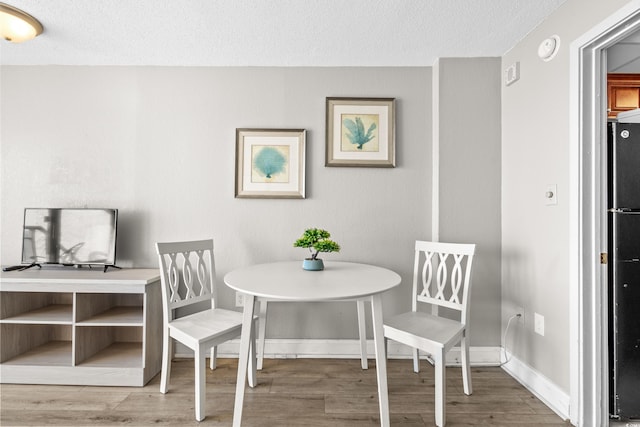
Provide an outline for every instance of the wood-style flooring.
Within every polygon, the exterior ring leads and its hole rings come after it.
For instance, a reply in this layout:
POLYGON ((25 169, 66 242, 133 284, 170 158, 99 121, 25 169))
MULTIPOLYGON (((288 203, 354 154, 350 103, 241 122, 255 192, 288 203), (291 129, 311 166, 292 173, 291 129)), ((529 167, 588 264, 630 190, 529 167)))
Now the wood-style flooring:
MULTIPOLYGON (((194 404, 193 359, 176 359, 173 363, 169 392, 163 395, 159 391, 160 374, 144 387, 107 387, 0 384, 0 426, 133 426, 230 426, 232 421, 237 363, 237 359, 220 359, 216 371, 207 371, 207 396, 206 419, 200 423, 195 421, 194 404)), ((379 426, 377 391, 374 360, 369 360, 369 370, 361 370, 359 359, 266 359, 263 370, 258 372, 258 386, 254 389, 247 388, 243 416, 243 426, 379 426)), ((467 396, 463 394, 460 368, 447 368, 447 426, 570 426, 499 367, 472 368, 473 395, 467 396)), ((389 400, 392 426, 434 426, 434 390, 433 369, 425 360, 419 374, 412 373, 412 360, 388 360, 389 400)))

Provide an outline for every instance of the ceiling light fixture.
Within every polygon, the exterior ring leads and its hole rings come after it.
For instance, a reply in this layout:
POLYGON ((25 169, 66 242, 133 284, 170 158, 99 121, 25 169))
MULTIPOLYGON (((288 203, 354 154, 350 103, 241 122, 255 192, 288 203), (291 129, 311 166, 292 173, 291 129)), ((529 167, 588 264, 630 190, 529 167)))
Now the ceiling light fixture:
POLYGON ((0 33, 3 39, 16 43, 19 43, 24 41, 31 40, 43 32, 43 26, 38 20, 25 12, 12 6, 8 5, 4 3, 0 3, 0 33))

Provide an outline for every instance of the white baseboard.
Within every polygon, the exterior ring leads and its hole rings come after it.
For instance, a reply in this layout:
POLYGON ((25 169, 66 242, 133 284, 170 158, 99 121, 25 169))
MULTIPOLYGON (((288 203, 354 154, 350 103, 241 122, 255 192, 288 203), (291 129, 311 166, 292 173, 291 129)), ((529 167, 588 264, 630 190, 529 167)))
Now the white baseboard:
MULTIPOLYGON (((265 339, 265 359, 276 358, 360 358, 360 344, 358 339, 265 339)), ((500 347, 470 347, 470 361, 472 366, 500 366, 500 347)), ((388 357, 392 359, 406 359, 411 358, 410 348, 392 341, 388 342, 388 357)), ((232 340, 218 347, 218 357, 238 358, 239 340, 232 340)), ((447 365, 452 366, 460 365, 460 347, 455 347, 447 355, 447 365)), ((367 340, 367 350, 368 358, 375 358, 375 353, 373 340, 367 340)), ((193 357, 189 351, 182 351, 178 346, 177 351, 177 357, 193 357)), ((421 354, 422 359, 427 357, 421 354)))
POLYGON ((520 383, 563 419, 567 421, 570 417, 570 396, 547 378, 543 375, 522 361, 508 353, 507 352, 506 357, 507 362, 502 367, 505 371, 520 383))

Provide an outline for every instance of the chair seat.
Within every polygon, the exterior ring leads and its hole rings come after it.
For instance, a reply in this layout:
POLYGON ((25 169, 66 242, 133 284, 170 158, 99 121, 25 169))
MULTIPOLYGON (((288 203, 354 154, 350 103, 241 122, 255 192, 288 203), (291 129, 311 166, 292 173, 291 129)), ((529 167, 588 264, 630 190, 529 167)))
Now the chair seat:
POLYGON ((187 340, 193 344, 205 342, 230 333, 235 331, 240 336, 242 321, 242 313, 230 310, 222 309, 211 309, 185 316, 172 321, 169 325, 171 336, 175 336, 179 335, 180 340, 187 340))
POLYGON ((461 334, 464 329, 464 325, 457 321, 433 315, 423 312, 407 312, 384 319, 384 336, 414 347, 424 348, 425 347, 435 347, 440 348, 444 347, 444 343, 451 343, 455 338, 461 334))

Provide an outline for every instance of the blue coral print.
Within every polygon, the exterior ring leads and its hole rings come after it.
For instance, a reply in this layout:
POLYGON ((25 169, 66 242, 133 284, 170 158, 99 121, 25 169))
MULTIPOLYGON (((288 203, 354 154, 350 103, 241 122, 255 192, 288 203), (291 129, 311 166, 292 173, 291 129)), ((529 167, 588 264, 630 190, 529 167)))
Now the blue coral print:
POLYGON ((377 123, 379 119, 378 115, 366 114, 360 115, 342 115, 342 143, 341 145, 342 151, 378 151, 377 131, 378 127, 377 123))
POLYGON ((254 146, 252 156, 252 182, 288 182, 288 171, 287 167, 288 161, 288 146, 254 146))

